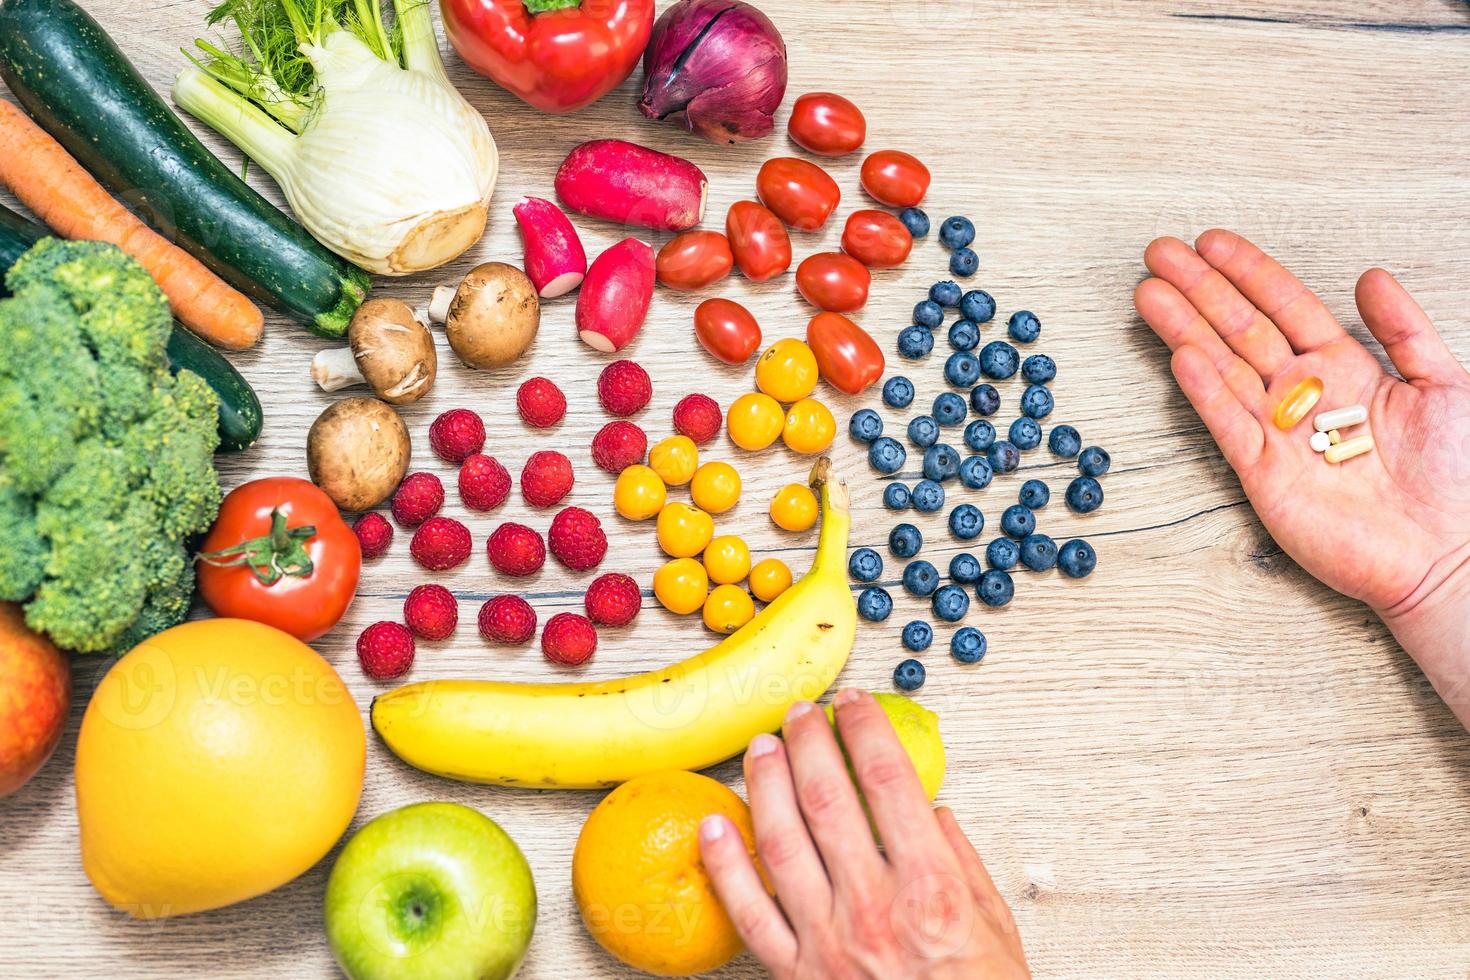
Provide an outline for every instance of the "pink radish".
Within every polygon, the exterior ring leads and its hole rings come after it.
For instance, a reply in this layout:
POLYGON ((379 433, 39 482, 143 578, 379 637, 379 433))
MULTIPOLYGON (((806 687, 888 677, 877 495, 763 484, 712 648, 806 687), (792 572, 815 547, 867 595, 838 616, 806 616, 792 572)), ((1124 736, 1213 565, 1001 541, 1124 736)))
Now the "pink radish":
POLYGON ((565 206, 580 213, 625 224, 660 230, 682 231, 698 224, 703 217, 708 183, 703 171, 689 161, 625 141, 611 139, 586 142, 571 150, 555 177, 556 193, 565 206))
POLYGON ((565 214, 553 203, 541 198, 524 197, 512 208, 524 240, 524 261, 525 271, 542 298, 554 298, 565 294, 581 285, 587 271, 586 253, 575 229, 565 214))
POLYGON ((602 252, 592 263, 578 297, 575 318, 580 338, 594 349, 607 353, 621 350, 636 336, 647 314, 653 294, 655 279, 655 258, 651 245, 629 237, 602 252))

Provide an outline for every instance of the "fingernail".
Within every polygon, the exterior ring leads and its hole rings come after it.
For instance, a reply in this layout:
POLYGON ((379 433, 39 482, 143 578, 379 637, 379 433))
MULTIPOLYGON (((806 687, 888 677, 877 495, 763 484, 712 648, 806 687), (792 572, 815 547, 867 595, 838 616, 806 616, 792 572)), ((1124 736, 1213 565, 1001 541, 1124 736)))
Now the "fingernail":
POLYGON ((775 751, 779 743, 779 739, 770 734, 763 733, 754 737, 748 746, 748 755, 755 759, 769 754, 775 751))
POLYGON ((712 815, 704 818, 700 825, 700 837, 706 841, 715 841, 723 837, 726 831, 723 817, 712 815))
POLYGON ((860 691, 854 688, 845 688, 836 695, 833 702, 835 706, 844 706, 852 704, 856 702, 860 699, 860 691))
POLYGON ((785 717, 785 723, 790 723, 813 710, 815 706, 811 701, 798 701, 790 707, 785 717))

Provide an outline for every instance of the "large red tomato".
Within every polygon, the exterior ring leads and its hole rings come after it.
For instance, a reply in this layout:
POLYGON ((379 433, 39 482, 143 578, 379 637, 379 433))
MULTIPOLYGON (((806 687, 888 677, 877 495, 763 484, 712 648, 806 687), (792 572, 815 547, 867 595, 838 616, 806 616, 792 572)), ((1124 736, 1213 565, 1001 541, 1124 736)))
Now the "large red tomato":
POLYGON ((795 278, 799 292, 809 302, 820 309, 842 313, 855 311, 863 307, 867 300, 872 277, 866 267, 855 259, 840 252, 816 253, 799 263, 795 278))
POLYGON ((731 300, 717 298, 703 301, 696 309, 694 316, 696 337, 710 354, 725 363, 735 365, 744 363, 759 349, 762 338, 760 327, 754 317, 746 308, 731 300))
POLYGON ((201 547, 198 564, 200 593, 211 609, 219 616, 248 619, 268 624, 308 642, 323 635, 342 618, 355 594, 361 568, 361 552, 357 537, 341 517, 335 504, 315 485, 299 478, 279 477, 256 480, 242 485, 225 497, 216 522, 201 547))
POLYGON ((811 153, 826 156, 840 156, 860 148, 866 138, 866 121, 860 110, 849 100, 833 93, 817 92, 802 95, 794 103, 788 125, 788 132, 793 141, 811 153))
POLYGON ((806 341, 816 357, 820 373, 828 382, 841 391, 855 396, 882 377, 886 361, 880 348, 870 335, 850 319, 837 313, 823 312, 812 318, 808 325, 806 341))
POLYGON ((860 171, 860 182, 867 193, 882 204, 900 208, 915 207, 921 203, 930 185, 931 176, 924 164, 910 154, 895 150, 882 150, 871 154, 863 161, 860 171))
POLYGON ((743 275, 752 281, 763 282, 786 271, 792 261, 792 249, 789 236, 783 223, 772 211, 757 202, 745 200, 734 202, 727 215, 726 232, 735 260, 743 275))
POLYGON ((822 227, 838 206, 841 195, 839 186, 826 171, 811 162, 797 158, 781 157, 767 160, 758 171, 756 186, 759 200, 789 226, 805 231, 813 231, 822 227))
POLYGON ((842 237, 842 248, 850 255, 868 267, 883 268, 898 266, 906 260, 912 250, 913 242, 911 234, 899 219, 890 213, 874 209, 861 209, 853 212, 848 217, 842 237))

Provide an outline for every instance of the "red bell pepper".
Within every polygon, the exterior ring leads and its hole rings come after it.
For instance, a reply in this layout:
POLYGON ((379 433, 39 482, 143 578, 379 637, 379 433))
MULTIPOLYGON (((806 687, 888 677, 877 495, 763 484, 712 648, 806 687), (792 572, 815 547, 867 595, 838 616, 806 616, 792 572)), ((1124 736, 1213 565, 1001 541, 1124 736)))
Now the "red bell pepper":
POLYGON ((647 46, 654 18, 654 0, 441 0, 441 10, 448 38, 465 63, 536 108, 553 113, 572 112, 594 102, 628 77, 647 46))

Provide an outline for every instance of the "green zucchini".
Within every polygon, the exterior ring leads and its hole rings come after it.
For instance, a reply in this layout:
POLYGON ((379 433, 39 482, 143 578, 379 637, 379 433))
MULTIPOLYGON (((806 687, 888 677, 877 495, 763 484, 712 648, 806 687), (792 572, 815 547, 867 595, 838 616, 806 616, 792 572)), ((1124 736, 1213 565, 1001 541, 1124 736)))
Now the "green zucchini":
MULTIPOLYGON (((255 392, 242 375, 219 353, 176 323, 166 347, 170 369, 175 373, 187 369, 199 375, 220 397, 218 427, 221 451, 237 452, 248 448, 259 436, 262 425, 262 409, 255 392)), ((45 229, 0 206, 0 298, 8 294, 4 284, 4 274, 29 248, 46 235, 45 229)))
POLYGON ((0 0, 0 76, 34 119, 90 171, 159 232, 190 252, 237 288, 302 320, 310 331, 340 338, 370 286, 368 274, 326 249, 303 228, 256 192, 213 155, 163 102, 93 18, 71 0, 0 0))

